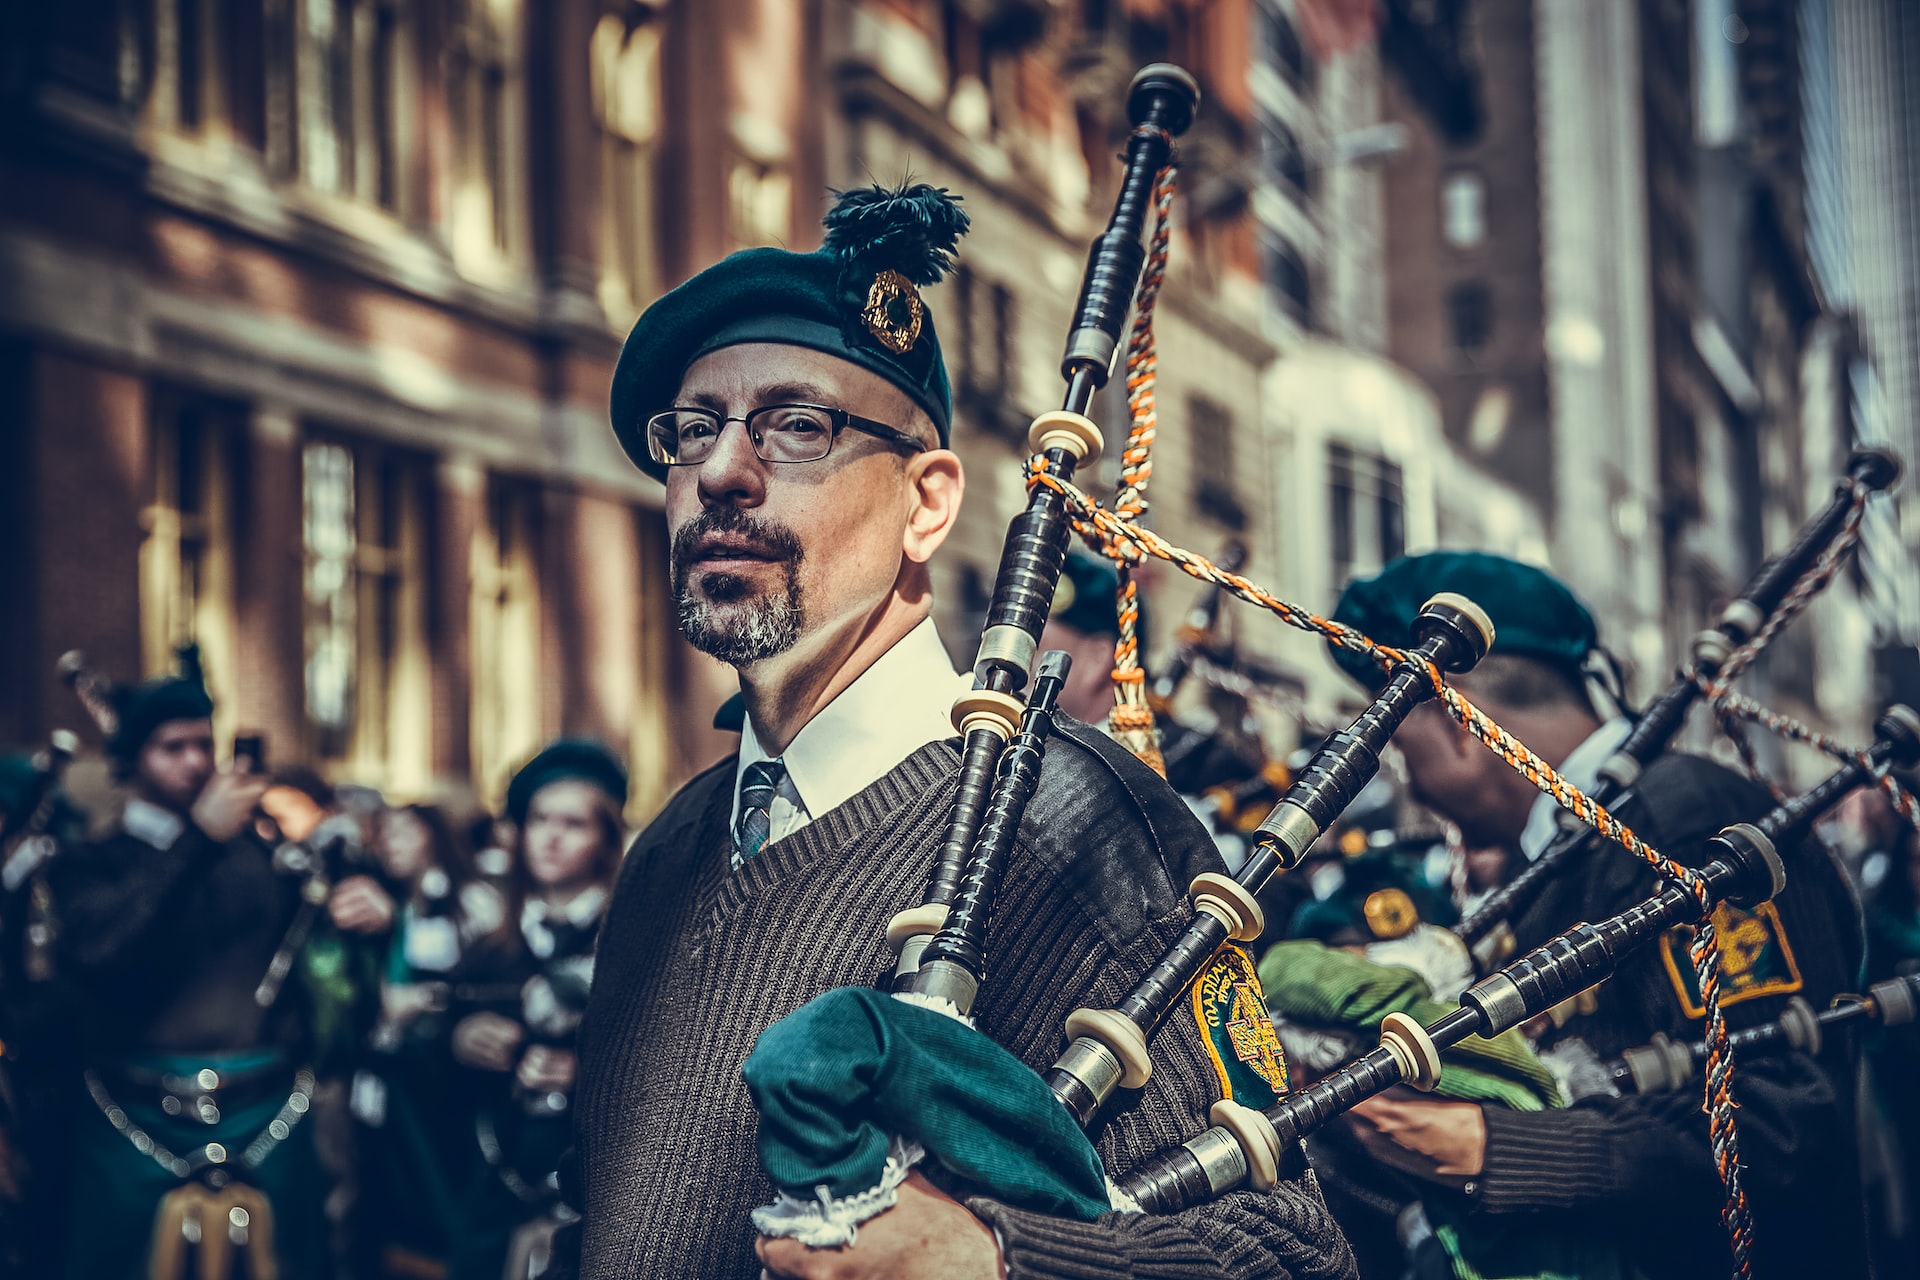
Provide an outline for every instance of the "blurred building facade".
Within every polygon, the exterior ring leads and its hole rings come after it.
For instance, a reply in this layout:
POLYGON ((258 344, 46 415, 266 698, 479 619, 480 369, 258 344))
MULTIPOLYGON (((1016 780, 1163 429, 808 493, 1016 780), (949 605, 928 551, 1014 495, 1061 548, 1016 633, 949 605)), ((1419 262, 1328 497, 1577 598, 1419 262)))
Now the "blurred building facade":
MULTIPOLYGON (((1824 68, 1807 46, 1806 27, 1825 28, 1825 3, 1755 0, 1590 5, 1559 0, 1475 0, 1461 28, 1480 71, 1484 125, 1476 135, 1450 140, 1395 86, 1387 113, 1414 137, 1408 158, 1388 170, 1391 352, 1436 390, 1451 448, 1527 495, 1545 535, 1541 557, 1597 607, 1606 642, 1631 664, 1642 696, 1666 680, 1695 630, 1826 500, 1852 446, 1882 442, 1836 401, 1861 374, 1845 352, 1858 326, 1820 277, 1816 260, 1822 203, 1844 205, 1843 178, 1821 154, 1842 144, 1824 68)), ((1762 697, 1858 736, 1895 689, 1873 673, 1863 573, 1851 573, 1826 594, 1809 623, 1785 631, 1758 673, 1762 697)), ((1875 503, 1864 560, 1889 580, 1913 579, 1892 505, 1875 503)), ((1443 541, 1469 543, 1471 532, 1448 526, 1443 541)))
MULTIPOLYGON (((1827 80, 1830 102, 1804 93, 1808 22, 1822 2, 1585 5, 1564 0, 1368 5, 1332 0, 140 0, 9 11, 0 72, 0 387, 8 531, 0 662, 20 676, 0 714, 0 741, 23 744, 76 717, 52 667, 69 647, 118 676, 164 668, 177 641, 200 643, 226 731, 264 729, 273 754, 410 796, 465 785, 494 800, 512 766, 556 733, 591 733, 632 753, 638 817, 727 744, 706 725, 730 680, 674 634, 659 489, 625 462, 604 423, 605 390, 624 329, 659 292, 737 247, 816 244, 827 188, 922 179, 963 193, 975 223, 957 276, 931 293, 956 383, 956 442, 972 481, 963 521, 936 567, 937 620, 956 658, 970 658, 1007 520, 1025 501, 1018 468, 1029 418, 1058 404, 1058 359, 1089 242, 1111 209, 1130 73, 1156 58, 1189 66, 1207 98, 1182 154, 1172 267, 1160 311, 1160 436, 1148 523, 1208 555, 1242 542, 1253 578, 1311 606, 1402 551, 1470 544, 1552 563, 1589 597, 1650 684, 1715 601, 1823 495, 1862 413, 1805 414, 1810 386, 1855 395, 1864 356, 1899 346, 1901 298, 1870 291, 1845 315, 1808 276, 1807 174, 1822 120, 1841 180, 1913 144, 1893 125, 1903 87, 1827 80), (1786 34, 1713 49, 1740 123, 1716 144, 1697 138, 1708 28, 1744 14, 1748 31, 1786 34)), ((1313 640, 1237 610, 1233 642, 1267 671, 1285 715, 1325 723, 1354 695, 1313 640)), ((1149 580, 1150 651, 1164 653, 1198 583, 1166 571, 1149 580)), ((1087 487, 1111 490, 1127 407, 1113 387, 1096 404, 1110 447, 1087 487)), ((1846 213, 1891 245, 1915 225, 1891 199, 1846 213)), ((1866 36, 1835 15, 1827 64, 1866 36)), ((1844 661, 1857 616, 1826 624, 1844 661)))

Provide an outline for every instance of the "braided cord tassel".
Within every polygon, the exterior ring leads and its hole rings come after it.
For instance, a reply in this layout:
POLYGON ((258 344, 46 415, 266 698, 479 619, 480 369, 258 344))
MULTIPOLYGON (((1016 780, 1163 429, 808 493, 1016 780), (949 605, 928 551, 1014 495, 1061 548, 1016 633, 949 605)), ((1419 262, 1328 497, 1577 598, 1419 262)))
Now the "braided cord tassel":
MULTIPOLYGON (((1152 451, 1157 429, 1156 403, 1157 353, 1153 324, 1157 301, 1166 276, 1170 240, 1172 199, 1177 166, 1169 165, 1160 172, 1154 188, 1154 225, 1136 304, 1127 357, 1127 378, 1130 425, 1113 507, 1117 519, 1136 525, 1147 508, 1144 492, 1152 473, 1152 451)), ((1109 714, 1108 728, 1114 738, 1163 777, 1166 769, 1157 741, 1154 714, 1145 693, 1145 671, 1140 662, 1138 589, 1131 569, 1140 553, 1119 553, 1122 544, 1107 542, 1099 548, 1117 561, 1119 576, 1117 599, 1118 634, 1111 677, 1115 687, 1115 703, 1109 714)))

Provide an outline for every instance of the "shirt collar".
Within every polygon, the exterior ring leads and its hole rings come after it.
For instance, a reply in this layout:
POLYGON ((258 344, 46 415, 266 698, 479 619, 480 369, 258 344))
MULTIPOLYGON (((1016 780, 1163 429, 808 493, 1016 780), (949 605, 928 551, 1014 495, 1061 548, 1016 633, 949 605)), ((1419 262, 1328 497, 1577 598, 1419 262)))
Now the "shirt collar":
MULTIPOLYGON (((1560 776, 1583 792, 1590 792, 1598 782, 1599 771, 1625 740, 1632 727, 1631 721, 1624 717, 1614 717, 1601 725, 1571 752, 1555 770, 1560 776)), ((1543 792, 1535 800, 1520 838, 1521 849, 1530 862, 1538 858, 1558 831, 1560 805, 1549 795, 1543 792)))
POLYGON ((125 804, 122 819, 123 830, 159 851, 168 851, 185 831, 185 821, 177 813, 139 797, 132 797, 125 804))
MULTIPOLYGON (((956 697, 971 686, 971 677, 956 673, 930 617, 913 628, 801 728, 782 755, 787 780, 807 816, 817 818, 856 795, 923 746, 955 736, 950 711, 956 697)), ((734 818, 738 818, 740 776, 747 766, 773 757, 759 742, 750 714, 744 722, 734 790, 734 818)))

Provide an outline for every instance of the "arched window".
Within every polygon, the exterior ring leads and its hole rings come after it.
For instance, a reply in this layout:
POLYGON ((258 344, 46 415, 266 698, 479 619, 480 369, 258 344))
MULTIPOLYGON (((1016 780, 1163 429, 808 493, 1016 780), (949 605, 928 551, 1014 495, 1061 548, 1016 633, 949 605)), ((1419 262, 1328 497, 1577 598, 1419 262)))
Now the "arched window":
POLYGON ((1441 217, 1443 238, 1450 247, 1457 249, 1471 249, 1479 247, 1486 240, 1486 192, 1484 180, 1477 171, 1462 169, 1449 173, 1443 181, 1441 191, 1441 217))
POLYGON ((1309 195, 1309 177, 1304 155, 1297 138, 1289 127, 1276 118, 1263 113, 1260 117, 1262 158, 1266 171, 1296 199, 1305 200, 1309 195))
POLYGON ((1282 312, 1303 326, 1310 324, 1311 308, 1311 280, 1306 264, 1296 247, 1282 236, 1269 232, 1262 236, 1263 275, 1270 296, 1282 312))
POLYGON ((1256 19, 1261 59, 1279 73, 1289 86, 1302 93, 1310 92, 1313 87, 1314 67, 1288 14, 1270 1, 1256 5, 1256 19))

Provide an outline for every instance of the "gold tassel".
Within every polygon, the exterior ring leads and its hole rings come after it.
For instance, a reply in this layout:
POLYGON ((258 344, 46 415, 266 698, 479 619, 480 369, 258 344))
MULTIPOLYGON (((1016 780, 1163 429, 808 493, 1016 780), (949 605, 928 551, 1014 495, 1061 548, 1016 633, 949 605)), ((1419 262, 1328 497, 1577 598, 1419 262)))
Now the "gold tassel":
POLYGON ((161 1199, 157 1208, 150 1246, 148 1280, 185 1280, 191 1244, 188 1234, 190 1222, 197 1231, 203 1222, 201 1209, 208 1194, 207 1188, 197 1183, 189 1183, 171 1191, 161 1199))
POLYGON ((273 1242, 274 1219, 270 1202, 260 1189, 236 1182, 216 1191, 196 1182, 175 1189, 163 1197, 157 1209, 149 1259, 149 1280, 187 1280, 190 1262, 194 1280, 238 1280, 236 1264, 244 1261, 246 1280, 279 1280, 273 1242))

